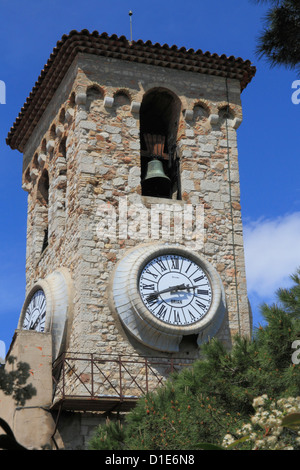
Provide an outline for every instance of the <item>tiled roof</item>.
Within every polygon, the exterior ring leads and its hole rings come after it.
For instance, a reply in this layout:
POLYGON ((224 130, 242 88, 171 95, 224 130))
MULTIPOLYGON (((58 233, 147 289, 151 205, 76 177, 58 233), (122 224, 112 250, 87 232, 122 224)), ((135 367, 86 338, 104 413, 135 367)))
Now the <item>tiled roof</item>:
POLYGON ((186 49, 182 47, 154 44, 150 41, 145 42, 141 40, 130 42, 123 36, 119 37, 115 35, 110 36, 106 33, 100 34, 96 31, 90 33, 87 29, 80 32, 74 30, 63 36, 54 49, 32 90, 8 134, 6 141, 9 146, 22 152, 26 143, 74 59, 78 53, 86 53, 140 63, 165 67, 173 69, 220 76, 239 80, 241 85, 241 91, 246 87, 255 74, 256 69, 251 64, 249 60, 245 61, 241 58, 229 57, 208 52, 204 53, 200 50, 186 49))

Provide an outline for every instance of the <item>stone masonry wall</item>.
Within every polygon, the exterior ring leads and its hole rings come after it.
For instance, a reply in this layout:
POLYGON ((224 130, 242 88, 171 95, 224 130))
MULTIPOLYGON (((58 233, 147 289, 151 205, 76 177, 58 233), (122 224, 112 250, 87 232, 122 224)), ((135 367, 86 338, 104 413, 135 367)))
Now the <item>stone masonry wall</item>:
MULTIPOLYGON (((175 203, 201 205, 204 209, 204 244, 201 251, 219 272, 225 289, 228 315, 218 336, 228 345, 234 333, 250 335, 251 325, 246 286, 241 215, 236 130, 242 119, 239 82, 228 80, 229 114, 226 120, 227 98, 226 81, 222 78, 172 70, 83 54, 78 58, 56 94, 50 108, 28 145, 24 157, 24 189, 28 190, 27 283, 28 290, 35 281, 61 266, 70 268, 74 284, 74 309, 72 329, 69 333, 68 347, 70 351, 103 354, 160 354, 154 351, 148 351, 127 335, 108 307, 107 288, 112 270, 128 249, 141 242, 133 238, 111 237, 107 231, 103 236, 103 212, 110 207, 118 215, 120 200, 143 207, 149 207, 152 199, 141 196, 140 181, 140 160, 139 117, 140 105, 146 92, 155 88, 167 89, 181 100, 182 107, 178 127, 177 145, 181 163, 182 200, 175 203), (48 206, 38 195, 39 179, 46 168, 49 175, 49 195, 48 206), (41 240, 45 225, 49 228, 48 246, 41 255, 41 240)), ((151 238, 143 238, 143 242, 152 242, 151 238)))

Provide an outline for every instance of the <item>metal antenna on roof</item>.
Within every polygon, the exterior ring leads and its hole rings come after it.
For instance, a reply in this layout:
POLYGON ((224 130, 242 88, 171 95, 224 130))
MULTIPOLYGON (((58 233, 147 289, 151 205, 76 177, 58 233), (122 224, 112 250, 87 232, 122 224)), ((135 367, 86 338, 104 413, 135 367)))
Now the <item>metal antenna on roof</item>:
POLYGON ((132 17, 133 13, 130 9, 129 13, 130 19, 130 43, 132 43, 132 17))

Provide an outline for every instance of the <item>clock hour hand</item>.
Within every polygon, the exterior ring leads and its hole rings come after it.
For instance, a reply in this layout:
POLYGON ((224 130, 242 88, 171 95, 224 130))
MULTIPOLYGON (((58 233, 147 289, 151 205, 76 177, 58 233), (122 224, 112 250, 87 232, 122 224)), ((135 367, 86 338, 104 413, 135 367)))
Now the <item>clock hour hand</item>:
POLYGON ((160 291, 149 294, 149 295, 147 298, 148 301, 152 301, 156 300, 159 295, 163 293, 169 292, 169 291, 173 292, 177 292, 179 290, 183 290, 187 287, 183 284, 179 284, 181 285, 174 286, 170 286, 170 287, 160 291))
POLYGON ((186 285, 185 288, 188 289, 189 292, 189 289, 194 289, 202 286, 200 285, 192 286, 186 285))
POLYGON ((33 324, 32 322, 29 329, 31 330, 35 330, 40 320, 39 316, 35 321, 33 324))
POLYGON ((187 289, 188 293, 190 289, 194 289, 200 287, 201 287, 201 285, 191 286, 183 284, 179 284, 181 285, 171 286, 163 290, 149 294, 147 298, 147 300, 151 302, 152 301, 156 300, 159 295, 163 293, 170 292, 176 292, 178 291, 187 289))
POLYGON ((29 326, 31 327, 29 328, 35 330, 37 327, 39 323, 41 323, 42 320, 44 316, 44 313, 43 315, 39 315, 36 319, 33 325, 29 326))

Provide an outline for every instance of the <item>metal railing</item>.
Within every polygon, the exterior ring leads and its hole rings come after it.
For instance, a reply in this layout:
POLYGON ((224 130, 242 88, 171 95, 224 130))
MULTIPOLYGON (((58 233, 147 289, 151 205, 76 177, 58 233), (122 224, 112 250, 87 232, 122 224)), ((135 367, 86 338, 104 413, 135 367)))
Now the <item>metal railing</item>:
POLYGON ((121 401, 125 398, 138 398, 144 395, 162 385, 163 381, 173 373, 187 366, 191 365, 191 361, 187 360, 118 355, 103 355, 76 353, 67 352, 62 354, 53 365, 53 370, 54 400, 64 400, 68 398, 79 399, 101 399, 116 398, 121 401))

